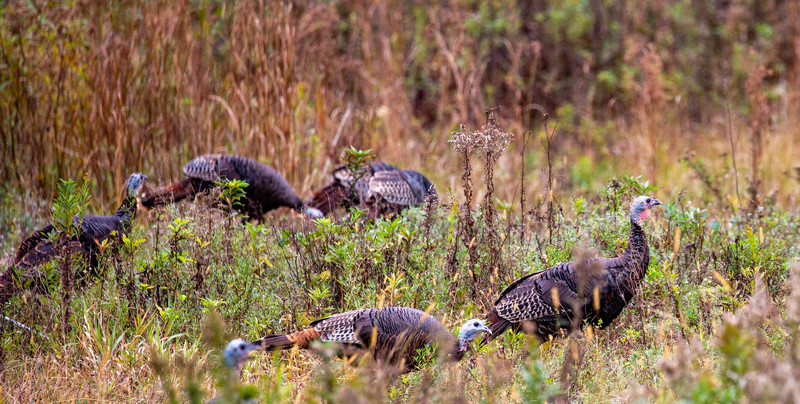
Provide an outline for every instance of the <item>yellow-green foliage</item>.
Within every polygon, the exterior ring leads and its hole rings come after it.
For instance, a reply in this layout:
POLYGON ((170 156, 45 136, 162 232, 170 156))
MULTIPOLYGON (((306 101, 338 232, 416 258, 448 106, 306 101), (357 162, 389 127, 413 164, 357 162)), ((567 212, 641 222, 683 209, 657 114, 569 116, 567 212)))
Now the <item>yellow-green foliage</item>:
MULTIPOLYGON (((462 398, 470 402, 534 402, 561 397, 584 401, 648 398, 668 402, 680 397, 690 400, 738 400, 753 394, 774 394, 742 388, 739 378, 761 377, 777 385, 788 370, 756 375, 741 364, 775 359, 782 369, 795 361, 797 280, 787 285, 791 257, 796 257, 797 219, 778 209, 759 219, 706 213, 684 202, 671 202, 646 224, 651 246, 651 265, 639 295, 606 330, 589 330, 536 347, 527 336, 510 332, 456 365, 435 364, 400 378, 377 378, 368 368, 354 368, 320 353, 293 351, 256 355, 244 368, 241 387, 221 365, 221 348, 230 337, 254 339, 269 333, 294 331, 321 317, 344 310, 393 304, 429 309, 455 332, 464 318, 482 315, 497 292, 516 277, 571 258, 580 244, 598 248, 603 255, 616 255, 624 248, 628 230, 626 208, 614 204, 649 186, 628 177, 598 193, 583 196, 580 216, 561 209, 553 245, 540 236, 547 223, 530 223, 531 240, 523 239, 517 226, 497 228, 504 266, 489 278, 480 277, 482 287, 473 299, 466 246, 451 237, 448 209, 413 209, 392 220, 334 222, 326 218, 313 224, 277 211, 263 224, 223 220, 237 212, 215 208, 219 204, 207 198, 144 215, 117 254, 110 248, 101 261, 101 278, 73 291, 71 329, 61 338, 58 263, 43 267, 48 295, 29 290, 7 303, 5 314, 36 329, 44 338, 6 324, 2 345, 6 362, 2 387, 6 402, 92 399, 122 401, 205 401, 216 395, 230 398, 256 395, 264 400, 446 402, 462 398), (724 253, 734 239, 744 240, 747 262, 724 253), (456 254, 455 277, 447 273, 446 256, 456 254), (765 306, 754 315, 725 313, 751 313, 753 305, 765 306), (676 355, 691 355, 687 362, 676 355)), ((486 230, 477 219, 477 257, 481 266, 489 259, 486 230)), ((5 210, 14 216, 26 214, 14 203, 5 210)), ((5 242, 6 252, 16 244, 5 242)))

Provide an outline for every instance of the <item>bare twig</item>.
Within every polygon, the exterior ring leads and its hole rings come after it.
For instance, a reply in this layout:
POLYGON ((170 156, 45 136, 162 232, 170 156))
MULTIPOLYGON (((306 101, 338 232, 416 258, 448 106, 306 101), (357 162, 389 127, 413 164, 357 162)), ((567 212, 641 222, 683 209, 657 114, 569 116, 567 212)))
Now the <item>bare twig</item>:
POLYGON ((734 173, 734 181, 738 204, 741 209, 741 199, 739 190, 738 173, 736 162, 736 151, 733 133, 732 128, 732 122, 730 110, 728 89, 727 78, 723 82, 724 92, 724 96, 726 104, 726 108, 728 127, 728 133, 731 147, 732 161, 734 173))
POLYGON ((523 239, 526 239, 525 216, 525 168, 526 148, 528 139, 532 133, 531 131, 524 131, 522 137, 523 137, 522 146, 520 154, 521 158, 520 179, 520 210, 521 214, 520 223, 521 235, 523 239))
POLYGON ((556 132, 558 120, 556 120, 551 132, 550 130, 549 132, 547 123, 549 119, 549 115, 545 113, 541 116, 545 131, 545 136, 542 142, 543 146, 545 149, 548 166, 547 176, 548 178, 548 193, 547 197, 548 211, 548 239, 550 244, 552 244, 552 236, 555 225, 555 221, 553 211, 554 202, 553 179, 552 167, 551 144, 556 132))
POLYGON ((12 319, 7 316, 3 314, 0 314, 0 318, 24 330, 40 337, 44 339, 49 339, 45 335, 39 332, 24 324, 12 319))

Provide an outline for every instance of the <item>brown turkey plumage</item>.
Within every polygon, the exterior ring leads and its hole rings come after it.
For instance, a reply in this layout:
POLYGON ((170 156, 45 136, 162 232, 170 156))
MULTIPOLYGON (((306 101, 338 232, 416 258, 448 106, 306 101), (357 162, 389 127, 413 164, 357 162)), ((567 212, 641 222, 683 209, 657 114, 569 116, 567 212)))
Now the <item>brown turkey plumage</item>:
POLYGON ((334 170, 331 183, 317 190, 307 204, 319 210, 326 215, 338 207, 348 208, 357 206, 368 211, 369 216, 373 218, 397 213, 408 207, 420 205, 428 197, 436 197, 435 187, 425 176, 414 170, 403 170, 384 162, 378 161, 364 168, 355 182, 352 173, 346 167, 341 166, 334 170))
POLYGON ((585 322, 602 328, 611 324, 635 295, 649 265, 649 250, 642 222, 650 213, 651 208, 662 203, 650 196, 640 196, 634 200, 629 211, 631 225, 628 246, 622 256, 611 258, 591 258, 583 262, 567 262, 518 279, 503 290, 486 317, 492 331, 486 342, 497 337, 510 327, 536 334, 542 341, 558 336, 560 329, 571 330, 576 324, 582 326, 585 322))
POLYGON ((150 208, 176 202, 218 186, 215 182, 222 180, 241 180, 249 184, 244 190, 246 195, 243 205, 237 209, 252 218, 260 219, 265 213, 280 207, 287 207, 313 218, 323 217, 317 209, 306 207, 302 200, 284 177, 271 167, 241 156, 217 154, 210 154, 200 156, 186 163, 183 168, 185 179, 146 193, 140 198, 143 207, 150 208))
POLYGON ((468 348, 468 343, 483 333, 490 332, 482 320, 469 320, 461 328, 457 339, 437 319, 422 311, 406 307, 385 307, 383 308, 361 309, 330 316, 311 323, 308 328, 291 334, 268 335, 253 344, 252 348, 269 351, 294 348, 309 349, 315 341, 331 343, 340 357, 368 355, 376 362, 396 367, 407 371, 417 368, 418 351, 427 347, 435 349, 438 357, 447 360, 461 360, 468 348))

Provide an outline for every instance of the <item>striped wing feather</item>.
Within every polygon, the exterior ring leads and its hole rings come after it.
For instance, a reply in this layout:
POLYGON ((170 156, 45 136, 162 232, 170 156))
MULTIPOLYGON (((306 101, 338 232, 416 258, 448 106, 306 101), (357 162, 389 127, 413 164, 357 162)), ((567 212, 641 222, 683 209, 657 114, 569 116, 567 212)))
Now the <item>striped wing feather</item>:
POLYGON ((303 349, 309 348, 312 342, 316 340, 340 344, 340 355, 349 356, 358 353, 371 353, 375 360, 401 366, 408 368, 412 366, 416 350, 435 343, 441 347, 446 346, 452 349, 456 340, 443 325, 434 318, 419 310, 405 307, 387 307, 378 309, 361 309, 334 315, 312 322, 307 329, 286 335, 273 335, 265 337, 259 342, 264 350, 286 349, 296 346, 303 349))
POLYGON ((355 310, 323 318, 311 323, 310 327, 314 328, 320 335, 320 340, 327 342, 338 342, 352 344, 357 344, 361 342, 357 337, 356 331, 356 323, 362 326, 366 326, 364 319, 366 310, 355 310))
POLYGON ((14 263, 17 267, 24 269, 32 268, 42 264, 54 258, 57 252, 49 239, 49 235, 55 228, 51 225, 47 225, 33 233, 33 234, 23 241, 17 252, 14 263))
MULTIPOLYGON (((184 165, 183 172, 186 177, 198 179, 205 181, 212 182, 220 180, 221 174, 219 167, 220 157, 219 155, 204 155, 195 158, 184 165)), ((232 174, 229 172, 225 173, 228 174, 232 174)), ((230 171, 229 169, 225 171, 230 171)))
POLYGON ((411 186, 401 172, 397 171, 382 171, 374 174, 369 183, 369 198, 379 198, 390 204, 402 206, 410 206, 418 204, 420 200, 415 194, 411 186))

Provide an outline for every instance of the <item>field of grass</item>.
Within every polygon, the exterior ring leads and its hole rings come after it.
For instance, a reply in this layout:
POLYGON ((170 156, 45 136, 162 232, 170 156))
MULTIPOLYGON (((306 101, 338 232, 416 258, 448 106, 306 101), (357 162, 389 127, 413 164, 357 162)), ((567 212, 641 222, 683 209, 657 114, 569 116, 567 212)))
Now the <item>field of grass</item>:
POLYGON ((326 182, 346 146, 372 150, 373 157, 422 172, 438 186, 439 202, 370 222, 357 209, 313 222, 284 209, 269 213, 261 224, 217 208, 213 194, 155 211, 140 211, 126 240, 103 253, 99 277, 65 288, 61 281, 62 257, 43 267, 45 290, 27 289, 1 306, 3 315, 33 328, 30 332, 0 319, 0 397, 3 402, 205 402, 218 395, 231 401, 255 395, 261 402, 740 402, 800 402, 800 125, 800 36, 796 3, 727 2, 725 6, 678 0, 641 8, 636 1, 592 2, 465 1, 424 3, 399 1, 264 2, 169 2, 13 1, 0 5, 0 180, 0 267, 13 272, 13 256, 22 239, 50 220, 60 178, 86 186, 90 213, 115 210, 125 178, 134 170, 146 173, 153 187, 178 178, 186 159, 209 151, 241 154, 275 166, 304 198, 326 182), (619 317, 605 330, 586 329, 541 345, 527 335, 509 332, 455 364, 432 364, 397 378, 311 352, 256 353, 237 380, 224 369, 220 351, 232 337, 254 340, 266 334, 293 332, 326 315, 358 308, 403 305, 430 311, 454 332, 466 318, 482 317, 500 291, 514 279, 585 253, 618 256, 628 244, 628 202, 639 194, 652 194, 664 203, 645 224, 652 259, 640 291, 619 317), (498 127, 513 136, 486 149, 472 143, 494 105, 498 127))
MULTIPOLYGON (((618 255, 625 246, 629 226, 622 203, 647 187, 627 176, 596 192, 559 207, 551 242, 546 236, 547 222, 533 222, 525 232, 515 220, 497 222, 502 263, 494 272, 485 266, 490 248, 480 212, 476 214, 478 266, 469 269, 467 246, 458 238, 458 208, 448 206, 412 209, 392 220, 311 223, 279 211, 264 224, 228 224, 227 215, 202 200, 143 215, 119 254, 105 257, 103 278, 74 291, 69 329, 63 331, 57 264, 46 266, 51 295, 25 294, 10 300, 3 313, 38 330, 36 335, 4 323, 2 389, 5 402, 98 400, 103 401, 158 401, 212 397, 230 383, 219 359, 222 346, 231 336, 255 339, 268 333, 298 330, 314 319, 343 310, 391 305, 427 308, 453 330, 466 318, 480 316, 496 294, 515 277, 570 259, 577 250, 590 247, 605 255, 618 255)), ((528 336, 510 332, 453 367, 444 363, 398 378, 385 380, 368 369, 351 368, 342 362, 299 351, 257 356, 244 367, 243 382, 254 386, 264 401, 396 401, 537 402, 559 396, 579 401, 655 400, 669 402, 679 398, 700 402, 784 400, 796 397, 800 314, 800 279, 791 261, 797 258, 800 227, 795 214, 771 205, 755 217, 744 213, 723 215, 693 206, 687 198, 664 196, 669 202, 646 226, 651 246, 651 265, 640 293, 611 327, 604 330, 588 330, 537 348, 528 336)), ((20 219, 33 223, 22 197, 10 197, 4 209, 6 226, 20 219)), ((5 238, 2 250, 11 252, 17 243, 5 238)))

